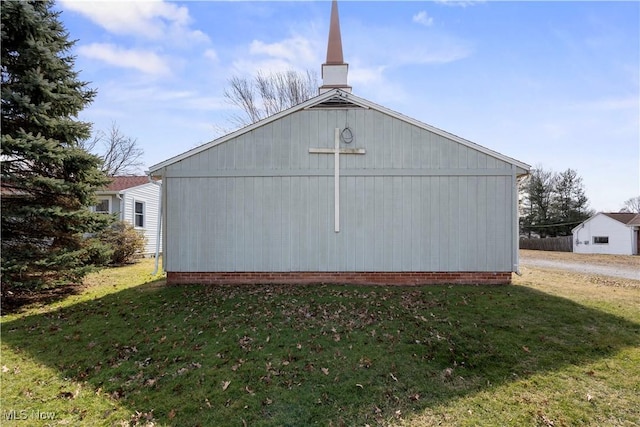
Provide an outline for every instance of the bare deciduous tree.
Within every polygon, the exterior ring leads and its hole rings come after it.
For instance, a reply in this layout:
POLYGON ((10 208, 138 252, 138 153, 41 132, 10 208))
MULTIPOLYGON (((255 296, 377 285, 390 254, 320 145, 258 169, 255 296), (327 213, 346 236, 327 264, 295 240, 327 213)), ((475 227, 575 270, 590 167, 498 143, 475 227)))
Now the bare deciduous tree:
POLYGON ((120 130, 114 121, 107 132, 101 130, 97 131, 93 139, 84 141, 81 145, 86 151, 96 153, 102 160, 102 170, 107 176, 128 175, 134 175, 142 173, 141 169, 143 165, 142 158, 144 151, 137 145, 137 139, 126 136, 120 130))
POLYGON ((622 210, 621 208, 621 212, 638 213, 640 213, 640 196, 638 196, 629 199, 625 201, 622 210))
POLYGON ((242 114, 235 115, 231 119, 234 125, 243 126, 253 123, 310 99, 318 93, 318 79, 315 73, 308 71, 304 73, 291 70, 286 72, 278 72, 267 74, 260 72, 253 78, 234 76, 229 81, 229 88, 225 90, 224 95, 230 102, 242 110, 242 114))

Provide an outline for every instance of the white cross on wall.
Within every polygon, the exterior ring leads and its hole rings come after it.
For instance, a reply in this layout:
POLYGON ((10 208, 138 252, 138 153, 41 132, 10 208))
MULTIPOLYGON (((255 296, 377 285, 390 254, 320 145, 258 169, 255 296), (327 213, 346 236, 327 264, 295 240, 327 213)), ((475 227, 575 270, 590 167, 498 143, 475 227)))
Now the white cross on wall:
POLYGON ((353 148, 340 148, 340 129, 335 127, 334 142, 334 148, 309 148, 309 153, 324 154, 334 154, 334 221, 335 227, 334 229, 337 234, 340 230, 339 193, 339 166, 340 154, 366 154, 365 149, 353 148))

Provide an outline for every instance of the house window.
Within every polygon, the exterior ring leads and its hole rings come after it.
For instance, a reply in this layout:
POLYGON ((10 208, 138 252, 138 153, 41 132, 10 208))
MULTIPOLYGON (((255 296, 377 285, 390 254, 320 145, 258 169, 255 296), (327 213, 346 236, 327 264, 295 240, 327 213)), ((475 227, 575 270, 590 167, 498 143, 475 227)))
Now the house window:
POLYGON ((609 237, 607 236, 594 236, 593 239, 593 243, 596 244, 608 244, 609 242, 609 237))
POLYGON ((134 223, 135 227, 143 228, 144 226, 144 216, 145 206, 143 202, 139 202, 138 201, 134 202, 134 223))
POLYGON ((109 214, 110 212, 110 199, 106 198, 104 199, 99 199, 98 203, 95 205, 94 210, 96 213, 100 213, 109 214))

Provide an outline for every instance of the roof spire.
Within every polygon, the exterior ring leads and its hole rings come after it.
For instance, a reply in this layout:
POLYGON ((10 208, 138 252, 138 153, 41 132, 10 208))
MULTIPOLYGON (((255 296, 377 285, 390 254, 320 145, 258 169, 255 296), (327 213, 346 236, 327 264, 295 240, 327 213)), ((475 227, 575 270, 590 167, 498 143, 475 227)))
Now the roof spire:
POLYGON ((344 64, 339 18, 337 4, 337 0, 333 0, 332 4, 329 34, 326 60, 326 64, 344 64))
POLYGON ((332 0, 330 27, 328 40, 326 61, 322 66, 322 72, 323 84, 319 89, 320 94, 324 93, 333 89, 338 88, 351 93, 351 88, 347 83, 348 64, 344 63, 338 9, 337 0, 332 0))

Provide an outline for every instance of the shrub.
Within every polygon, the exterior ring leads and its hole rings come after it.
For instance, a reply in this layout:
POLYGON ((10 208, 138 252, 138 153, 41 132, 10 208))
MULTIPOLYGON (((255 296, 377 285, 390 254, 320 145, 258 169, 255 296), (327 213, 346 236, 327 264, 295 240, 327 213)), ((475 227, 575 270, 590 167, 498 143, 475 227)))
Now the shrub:
POLYGON ((111 264, 119 265, 123 264, 132 263, 136 256, 144 250, 146 240, 143 234, 139 232, 129 223, 122 221, 118 221, 104 231, 99 234, 98 238, 104 243, 110 246, 113 250, 110 261, 111 264))

